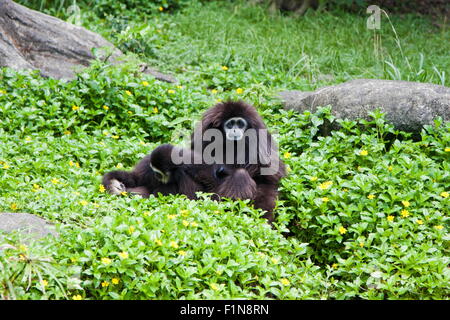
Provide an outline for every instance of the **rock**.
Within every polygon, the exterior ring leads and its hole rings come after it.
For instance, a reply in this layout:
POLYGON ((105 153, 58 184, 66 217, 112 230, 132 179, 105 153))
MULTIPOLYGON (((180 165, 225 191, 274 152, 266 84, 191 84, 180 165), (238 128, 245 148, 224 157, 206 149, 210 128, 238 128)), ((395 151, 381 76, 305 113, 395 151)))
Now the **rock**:
MULTIPOLYGON (((113 63, 117 62, 122 53, 109 42, 99 35, 82 27, 71 24, 57 18, 29 9, 10 0, 0 0, 0 66, 9 67, 15 69, 39 69, 42 76, 60 79, 73 79, 77 70, 87 67, 94 58, 92 50, 97 49, 100 59, 113 63)), ((163 81, 174 82, 172 77, 157 73, 148 72, 163 81)))
POLYGON ((312 92, 292 91, 286 91, 279 93, 286 109, 294 109, 300 112, 309 111, 315 112, 317 107, 331 105, 333 115, 338 118, 351 120, 362 119, 370 119, 368 113, 378 108, 386 114, 385 119, 397 129, 409 132, 419 132, 424 125, 432 124, 435 117, 441 117, 445 121, 450 121, 450 88, 443 86, 426 83, 422 83, 403 81, 368 79, 360 79, 346 82, 338 85, 325 87, 312 92))
POLYGON ((170 83, 178 83, 178 80, 174 77, 170 75, 162 73, 155 69, 150 67, 149 66, 145 64, 141 64, 140 67, 140 72, 144 73, 145 74, 149 74, 156 78, 157 80, 164 81, 170 83))
POLYGON ((55 230, 54 226, 43 219, 34 215, 26 213, 0 213, 0 232, 6 232, 19 231, 27 237, 25 238, 38 239, 44 237, 49 234, 54 236, 58 236, 58 234, 55 230))

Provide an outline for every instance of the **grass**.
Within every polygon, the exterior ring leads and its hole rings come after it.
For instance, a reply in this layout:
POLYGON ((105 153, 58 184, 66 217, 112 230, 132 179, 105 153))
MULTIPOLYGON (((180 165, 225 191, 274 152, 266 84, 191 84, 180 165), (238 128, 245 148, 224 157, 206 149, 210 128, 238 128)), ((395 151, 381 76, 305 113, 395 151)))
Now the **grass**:
POLYGON ((176 75, 180 84, 169 84, 135 74, 136 65, 132 62, 116 66, 107 66, 97 61, 75 80, 67 83, 39 77, 36 73, 0 70, 0 212, 29 212, 55 222, 61 237, 32 243, 19 234, 1 234, 2 240, 12 246, 0 252, 0 297, 7 299, 213 299, 223 298, 274 299, 449 299, 449 188, 450 126, 438 121, 423 130, 420 141, 412 141, 408 134, 396 131, 384 121, 383 115, 375 112, 372 121, 342 122, 342 129, 327 137, 317 136, 317 126, 326 121, 335 121, 326 107, 315 114, 284 111, 274 95, 281 89, 307 90, 356 78, 391 78, 449 84, 443 72, 449 69, 447 31, 434 29, 429 21, 412 16, 390 17, 399 37, 403 55, 389 24, 382 19, 382 48, 377 56, 373 50, 373 34, 365 29, 365 18, 339 12, 312 14, 298 20, 284 16, 270 16, 260 8, 241 3, 214 2, 203 4, 194 3, 169 13, 156 11, 149 17, 128 11, 128 18, 102 19, 82 7, 80 18, 82 24, 104 35, 123 50, 176 75), (243 99, 255 104, 272 132, 276 133, 282 157, 289 166, 289 175, 282 182, 276 215, 276 228, 272 229, 261 218, 262 214, 245 201, 190 201, 181 196, 151 198, 115 197, 105 194, 100 186, 100 175, 116 168, 128 169, 157 145, 170 142, 179 144, 200 114, 220 99, 243 99))

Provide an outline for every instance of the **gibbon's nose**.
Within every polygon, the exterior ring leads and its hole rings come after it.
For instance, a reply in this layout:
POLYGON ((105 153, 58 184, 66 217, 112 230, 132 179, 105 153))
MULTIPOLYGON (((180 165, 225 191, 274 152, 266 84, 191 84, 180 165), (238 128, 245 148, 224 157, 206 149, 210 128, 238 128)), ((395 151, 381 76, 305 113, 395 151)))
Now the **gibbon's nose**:
POLYGON ((228 140, 236 140, 234 141, 241 140, 243 137, 243 131, 240 129, 232 129, 228 130, 226 135, 228 140))

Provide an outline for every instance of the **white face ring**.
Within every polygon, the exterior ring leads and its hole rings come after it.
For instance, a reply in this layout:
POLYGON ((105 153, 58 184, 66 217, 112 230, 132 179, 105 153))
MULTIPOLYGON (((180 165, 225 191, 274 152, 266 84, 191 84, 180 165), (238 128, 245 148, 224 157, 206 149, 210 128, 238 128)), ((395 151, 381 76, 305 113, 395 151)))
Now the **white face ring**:
POLYGON ((223 128, 225 132, 227 140, 237 141, 240 140, 244 137, 244 133, 248 126, 247 122, 244 118, 240 117, 233 117, 231 118, 230 118, 224 123, 223 128))
POLYGON ((163 184, 167 184, 169 181, 170 177, 170 173, 167 174, 152 166, 150 162, 150 166, 151 168, 156 174, 157 179, 161 181, 163 184))

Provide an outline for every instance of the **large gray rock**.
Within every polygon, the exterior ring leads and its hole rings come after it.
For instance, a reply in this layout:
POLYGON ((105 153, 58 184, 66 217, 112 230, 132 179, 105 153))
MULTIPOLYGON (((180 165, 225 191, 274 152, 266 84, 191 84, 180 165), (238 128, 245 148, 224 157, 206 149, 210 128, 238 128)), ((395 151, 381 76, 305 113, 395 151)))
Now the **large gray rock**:
MULTIPOLYGON (((10 0, 0 0, 0 66, 9 67, 15 69, 39 69, 42 75, 58 79, 73 79, 77 71, 88 65, 95 58, 91 50, 96 49, 100 54, 100 58, 113 63, 117 62, 122 53, 109 42, 99 35, 82 27, 71 24, 57 18, 29 9, 10 0)), ((177 82, 174 78, 147 67, 142 72, 150 74, 160 80, 170 82, 177 82)))
POLYGON ((367 79, 359 79, 333 86, 324 87, 313 92, 291 91, 285 91, 280 93, 286 109, 294 109, 300 112, 308 110, 314 112, 320 106, 331 105, 333 115, 341 119, 370 119, 368 113, 379 107, 386 115, 385 119, 397 129, 410 132, 419 132, 424 125, 431 124, 436 117, 442 117, 444 121, 450 121, 450 88, 443 86, 426 83, 387 80, 367 79))
POLYGON ((50 234, 55 236, 59 235, 55 230, 54 226, 43 219, 34 215, 26 213, 0 213, 0 231, 8 233, 14 231, 18 231, 22 233, 26 238, 31 239, 38 239, 50 234))

